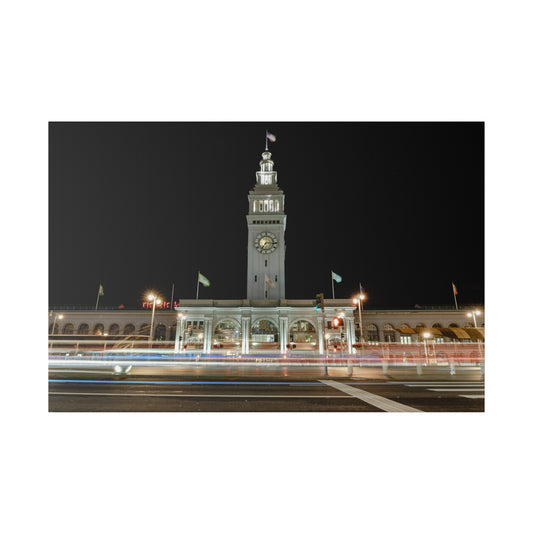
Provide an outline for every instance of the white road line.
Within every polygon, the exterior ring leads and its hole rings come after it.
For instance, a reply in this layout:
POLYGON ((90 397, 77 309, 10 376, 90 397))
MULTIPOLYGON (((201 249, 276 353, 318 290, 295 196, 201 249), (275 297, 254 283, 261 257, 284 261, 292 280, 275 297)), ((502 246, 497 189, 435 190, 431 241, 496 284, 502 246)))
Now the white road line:
POLYGON ((447 386, 452 387, 465 386, 480 387, 484 387, 484 383, 474 382, 452 382, 454 383, 446 382, 431 382, 433 383, 417 384, 406 384, 406 386, 413 387, 419 387, 442 386, 447 386))
POLYGON ((414 408, 369 392, 354 387, 350 385, 346 385, 332 380, 319 380, 323 383, 337 389, 361 400, 369 404, 388 412, 422 412, 419 410, 414 408))
POLYGON ((460 395, 461 397, 473 399, 483 399, 486 397, 483 395, 460 395))
POLYGON ((137 396, 172 397, 203 397, 224 398, 228 397, 239 398, 346 398, 346 395, 273 395, 233 394, 174 394, 152 393, 127 393, 83 392, 49 392, 49 395, 64 395, 87 396, 137 396))
POLYGON ((479 388, 428 388, 429 391, 442 392, 483 392, 483 389, 479 388))

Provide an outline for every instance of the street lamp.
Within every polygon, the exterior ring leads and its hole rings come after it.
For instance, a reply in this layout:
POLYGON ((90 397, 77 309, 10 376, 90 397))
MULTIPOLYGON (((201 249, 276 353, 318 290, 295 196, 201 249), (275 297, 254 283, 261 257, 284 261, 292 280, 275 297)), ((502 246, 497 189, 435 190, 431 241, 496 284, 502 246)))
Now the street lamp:
POLYGON ((469 317, 472 317, 474 321, 474 327, 477 328, 476 314, 477 316, 481 315, 481 312, 478 310, 474 310, 471 312, 467 313, 468 318, 469 317))
POLYGON ((361 293, 360 294, 353 298, 353 304, 357 306, 358 307, 359 315, 360 337, 360 342, 364 343, 363 327, 361 309, 362 305, 362 301, 365 299, 365 295, 361 293))
POLYGON ((52 334, 55 334, 56 322, 58 319, 61 320, 65 317, 61 314, 57 315, 57 313, 54 318, 54 321, 52 330, 52 334))
POLYGON ((186 313, 181 312, 177 314, 180 322, 179 336, 178 347, 178 351, 182 351, 184 336, 184 321, 186 318, 186 313))
POLYGON ((424 345, 426 362, 428 361, 428 357, 427 342, 430 336, 430 334, 429 332, 425 332, 423 333, 424 341, 424 345))
POLYGON ((344 323, 345 313, 346 312, 342 311, 339 314, 339 316, 342 320, 340 328, 341 332, 341 351, 344 352, 343 343, 343 327, 344 323))
POLYGON ((155 308, 156 304, 161 304, 162 301, 155 294, 151 293, 147 296, 147 297, 149 301, 152 301, 152 314, 150 332, 150 341, 154 342, 153 341, 153 328, 155 312, 155 308))

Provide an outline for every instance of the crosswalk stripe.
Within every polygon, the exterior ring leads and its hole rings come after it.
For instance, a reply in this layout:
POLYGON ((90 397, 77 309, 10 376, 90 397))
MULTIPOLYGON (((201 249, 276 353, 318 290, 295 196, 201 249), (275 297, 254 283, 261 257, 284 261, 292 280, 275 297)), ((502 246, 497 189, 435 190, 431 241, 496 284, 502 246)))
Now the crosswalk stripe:
POLYGON ((361 400, 369 404, 388 412, 422 412, 419 410, 414 408, 386 398, 357 388, 351 385, 347 385, 331 380, 319 380, 323 383, 337 389, 361 400))

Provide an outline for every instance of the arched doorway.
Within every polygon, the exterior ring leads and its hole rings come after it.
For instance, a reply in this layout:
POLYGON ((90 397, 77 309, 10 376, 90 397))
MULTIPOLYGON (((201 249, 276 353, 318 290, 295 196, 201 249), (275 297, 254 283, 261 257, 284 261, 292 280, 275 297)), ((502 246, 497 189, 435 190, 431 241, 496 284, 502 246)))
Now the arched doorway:
POLYGON ((274 349, 279 348, 279 331, 277 326, 271 319, 259 319, 254 322, 251 329, 250 346, 253 349, 274 349))
POLYGON ((291 325, 289 329, 289 341, 294 348, 299 349, 306 349, 311 350, 316 349, 318 340, 316 330, 312 323, 306 320, 298 320, 291 325))
POLYGON ((236 348, 241 346, 241 331, 240 327, 236 321, 232 319, 224 319, 217 324, 214 331, 213 342, 213 348, 236 348))

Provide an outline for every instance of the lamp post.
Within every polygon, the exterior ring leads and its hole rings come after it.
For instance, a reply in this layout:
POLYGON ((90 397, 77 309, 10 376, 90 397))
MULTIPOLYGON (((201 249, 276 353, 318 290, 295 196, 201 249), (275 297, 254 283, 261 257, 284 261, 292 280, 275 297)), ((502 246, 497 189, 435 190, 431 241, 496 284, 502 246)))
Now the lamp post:
POLYGON ((424 341, 424 348, 425 352, 426 364, 428 361, 428 355, 427 344, 427 340, 430 336, 430 334, 429 332, 425 332, 423 333, 424 341))
POLYGON ((65 317, 61 314, 57 315, 58 314, 55 314, 52 331, 52 334, 55 334, 56 322, 58 319, 61 320, 65 317))
POLYGON ((362 306, 362 301, 364 300, 365 296, 364 294, 360 294, 353 298, 353 304, 357 306, 358 307, 359 315, 360 337, 360 343, 364 343, 363 327, 362 318, 361 308, 362 306))
POLYGON ((178 351, 180 352, 182 351, 184 336, 184 322, 186 318, 186 314, 181 312, 177 314, 180 321, 179 339, 178 346, 178 351))
POLYGON ((345 312, 343 311, 339 313, 339 316, 342 320, 342 325, 340 326, 341 334, 341 352, 344 352, 343 344, 344 344, 343 340, 344 334, 344 328, 343 330, 344 324, 345 312))
POLYGON ((153 328, 155 312, 155 308, 156 304, 160 304, 162 300, 158 298, 155 294, 151 293, 147 297, 149 301, 152 301, 152 314, 150 332, 150 341, 153 342, 153 328))
POLYGON ((474 321, 474 327, 477 328, 476 314, 477 316, 481 315, 481 312, 478 310, 474 310, 471 312, 467 313, 468 318, 469 317, 472 317, 474 321))

